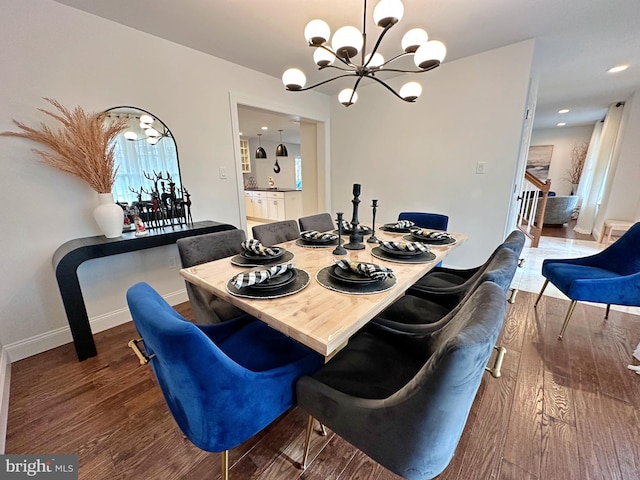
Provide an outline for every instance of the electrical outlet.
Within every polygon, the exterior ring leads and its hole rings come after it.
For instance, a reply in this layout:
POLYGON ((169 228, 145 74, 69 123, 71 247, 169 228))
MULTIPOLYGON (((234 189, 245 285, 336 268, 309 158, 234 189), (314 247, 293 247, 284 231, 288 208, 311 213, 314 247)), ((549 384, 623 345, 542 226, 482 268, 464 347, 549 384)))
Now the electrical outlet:
POLYGON ((476 165, 476 174, 484 174, 485 172, 485 170, 486 162, 479 161, 476 165))
POLYGON ((222 179, 227 179, 227 176, 226 167, 219 167, 219 178, 222 179))
POLYGON ((169 257, 169 269, 173 270, 178 268, 178 266, 177 257, 173 256, 171 257, 169 257))

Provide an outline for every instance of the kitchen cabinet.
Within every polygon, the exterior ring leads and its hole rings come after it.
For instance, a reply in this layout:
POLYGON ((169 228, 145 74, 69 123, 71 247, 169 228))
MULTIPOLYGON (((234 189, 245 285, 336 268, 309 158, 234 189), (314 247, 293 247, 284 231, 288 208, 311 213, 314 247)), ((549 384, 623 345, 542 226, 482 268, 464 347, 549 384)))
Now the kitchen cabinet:
POLYGON ((276 221, 293 219, 296 220, 302 216, 302 191, 285 191, 253 190, 251 191, 245 191, 245 208, 247 217, 263 220, 271 220, 276 221))
POLYGON ((240 139, 240 151, 241 161, 242 173, 251 173, 251 169, 249 149, 249 142, 245 139, 240 139))

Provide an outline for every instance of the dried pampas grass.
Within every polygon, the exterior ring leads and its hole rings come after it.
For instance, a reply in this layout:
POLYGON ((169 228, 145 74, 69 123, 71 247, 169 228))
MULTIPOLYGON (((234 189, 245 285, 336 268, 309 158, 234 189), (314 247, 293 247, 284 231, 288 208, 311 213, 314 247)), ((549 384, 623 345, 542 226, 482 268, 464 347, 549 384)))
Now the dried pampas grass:
POLYGON ((29 127, 18 121, 12 120, 22 132, 2 132, 0 135, 25 138, 46 146, 49 150, 32 149, 48 165, 63 172, 68 173, 86 182, 98 193, 110 193, 116 177, 117 171, 114 161, 114 140, 127 126, 126 120, 118 119, 112 122, 105 121, 105 113, 87 113, 79 106, 71 111, 52 98, 44 99, 55 107, 60 113, 37 109, 61 123, 63 127, 56 132, 41 122, 38 129, 29 127))

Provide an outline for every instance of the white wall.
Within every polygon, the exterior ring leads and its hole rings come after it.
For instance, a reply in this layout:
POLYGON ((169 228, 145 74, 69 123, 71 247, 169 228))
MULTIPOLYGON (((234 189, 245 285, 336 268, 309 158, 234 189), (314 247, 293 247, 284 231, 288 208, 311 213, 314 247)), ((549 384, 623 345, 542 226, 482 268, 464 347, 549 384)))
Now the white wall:
POLYGON ((549 177, 551 180, 551 191, 555 191, 557 195, 570 195, 572 186, 567 173, 571 163, 571 159, 570 155, 574 146, 579 146, 583 143, 589 144, 594 126, 563 127, 547 129, 540 129, 532 131, 531 146, 548 145, 553 145, 553 149, 549 172, 549 177))
MULTIPOLYGON (((362 183, 360 219, 368 223, 371 218, 371 199, 379 199, 378 225, 397 219, 398 212, 405 210, 437 212, 450 215, 449 230, 469 233, 469 240, 447 258, 448 263, 460 266, 471 266, 483 262, 491 251, 503 240, 526 103, 534 44, 532 40, 444 64, 439 69, 419 75, 424 92, 415 104, 403 103, 377 84, 358 88, 359 98, 356 104, 346 108, 333 99, 331 115, 332 203, 334 211, 342 210, 350 219, 352 183, 362 183), (486 162, 484 175, 475 174, 477 162, 486 162)), ((398 88, 406 79, 398 78, 391 83, 398 88)))
MULTIPOLYGON (((237 144, 232 134, 232 113, 230 109, 230 94, 245 98, 259 98, 286 111, 303 113, 307 118, 329 121, 328 97, 316 92, 308 92, 302 96, 285 92, 279 80, 48 0, 0 0, 0 131, 14 130, 11 117, 32 125, 46 118, 36 109, 48 106, 41 97, 51 97, 70 107, 79 105, 90 111, 98 111, 119 105, 134 105, 154 113, 170 127, 177 141, 183 183, 192 193, 194 221, 209 219, 240 225, 239 189, 243 184, 235 164, 237 144), (227 167, 228 179, 219 179, 218 168, 227 167)), ((51 346, 63 338, 69 339, 68 326, 52 266, 52 256, 57 247, 71 239, 100 234, 91 215, 97 201, 95 193, 81 182, 41 164, 30 150, 34 145, 22 139, 0 138, 3 163, 0 179, 0 199, 6 211, 0 250, 2 281, 0 297, 0 342, 8 349, 37 335, 59 334, 51 346)), ((135 281, 146 280, 163 294, 178 298, 185 286, 177 270, 169 270, 167 256, 176 256, 175 246, 93 260, 82 266, 79 272, 91 320, 126 314, 125 290, 135 281)))

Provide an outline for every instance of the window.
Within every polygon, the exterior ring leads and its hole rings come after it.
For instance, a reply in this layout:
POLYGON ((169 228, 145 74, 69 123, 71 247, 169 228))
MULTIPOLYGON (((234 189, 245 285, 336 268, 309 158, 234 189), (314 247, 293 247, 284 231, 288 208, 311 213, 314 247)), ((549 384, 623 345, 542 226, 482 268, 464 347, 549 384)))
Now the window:
POLYGON ((302 190, 302 167, 301 158, 300 156, 296 156, 294 161, 295 163, 295 175, 296 189, 298 190, 302 190))

